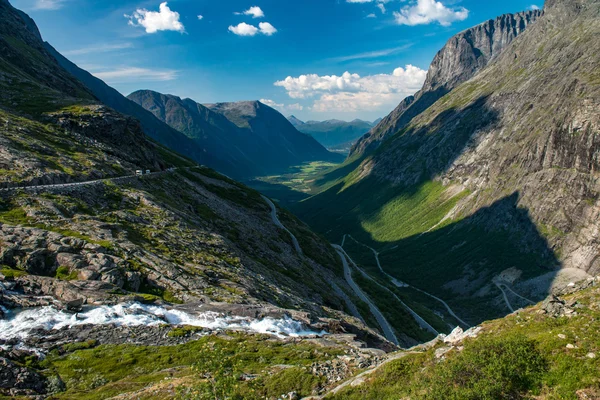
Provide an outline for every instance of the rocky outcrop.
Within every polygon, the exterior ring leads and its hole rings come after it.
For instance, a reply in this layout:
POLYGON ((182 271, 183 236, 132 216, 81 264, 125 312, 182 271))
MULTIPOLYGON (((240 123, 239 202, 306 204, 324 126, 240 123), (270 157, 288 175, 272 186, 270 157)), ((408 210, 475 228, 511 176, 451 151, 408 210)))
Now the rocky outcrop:
POLYGON ((6 358, 0 356, 0 394, 11 396, 24 396, 45 394, 47 385, 46 378, 29 368, 18 365, 6 358))
POLYGON ((462 83, 470 79, 488 65, 490 61, 499 55, 520 34, 544 13, 540 10, 534 10, 513 14, 506 14, 464 31, 452 37, 436 55, 429 68, 426 80, 421 90, 414 96, 410 96, 403 100, 397 108, 368 133, 352 148, 350 156, 368 153, 374 150, 385 140, 403 129, 411 120, 429 107, 446 94, 462 83))

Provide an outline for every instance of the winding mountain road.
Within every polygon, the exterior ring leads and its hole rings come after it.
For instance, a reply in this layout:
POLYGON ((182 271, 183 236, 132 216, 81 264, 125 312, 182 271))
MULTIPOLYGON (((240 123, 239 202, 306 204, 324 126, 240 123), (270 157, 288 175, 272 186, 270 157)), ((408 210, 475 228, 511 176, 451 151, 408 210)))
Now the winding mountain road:
POLYGON ((394 285, 400 288, 405 287, 409 287, 434 299, 442 304, 446 309, 450 315, 456 319, 459 323, 463 324, 465 328, 470 328, 470 325, 460 318, 454 312, 446 302, 438 297, 431 294, 427 292, 403 282, 398 281, 398 280, 384 271, 381 265, 379 258, 379 253, 373 248, 365 244, 358 241, 349 234, 344 236, 342 243, 344 243, 347 236, 351 239, 356 243, 371 250, 374 255, 377 265, 379 269, 385 276, 389 278, 394 285))
POLYGON ((421 328, 429 331, 435 335, 439 335, 439 332, 434 328, 418 314, 413 310, 405 303, 394 293, 390 290, 375 280, 368 274, 358 266, 340 246, 340 249, 356 269, 367 279, 371 281, 394 297, 411 315, 417 323, 421 328))
MULTIPOLYGON (((286 231, 290 235, 295 249, 298 254, 303 255, 303 253, 298 241, 294 234, 285 227, 278 218, 276 206, 270 199, 263 195, 260 195, 271 208, 271 217, 274 224, 278 227, 286 231)), ((341 288, 333 282, 330 283, 336 293, 343 299, 347 306, 351 314, 355 317, 364 322, 364 318, 360 314, 357 307, 341 288)), ((342 256, 342 261, 345 262, 345 261, 342 256)), ((393 343, 398 344, 397 341, 393 343)))
POLYGON ((303 255, 302 250, 296 237, 283 225, 279 219, 277 214, 277 210, 275 205, 270 199, 263 195, 260 195, 271 208, 271 217, 275 225, 284 230, 290 235, 293 245, 295 249, 298 254, 303 255))
POLYGON ((380 311, 364 292, 360 288, 354 281, 352 277, 351 271, 346 254, 342 247, 338 245, 332 245, 339 255, 342 261, 344 269, 344 276, 348 284, 353 290, 357 296, 369 306, 371 312, 375 317, 383 332, 385 337, 390 341, 397 345, 399 344, 397 337, 395 335, 391 326, 380 311))
POLYGON ((110 178, 106 178, 86 181, 57 184, 40 185, 20 186, 4 188, 0 188, 0 192, 9 192, 19 190, 38 190, 59 189, 73 187, 97 185, 95 184, 110 182, 117 182, 128 179, 162 174, 175 171, 179 168, 171 168, 163 171, 153 172, 147 174, 141 175, 136 174, 110 178))
POLYGON ((497 286, 499 290, 501 290, 504 300, 507 306, 511 312, 515 312, 515 310, 510 302, 506 293, 506 290, 510 292, 514 295, 532 305, 537 304, 532 301, 520 295, 510 288, 505 282, 499 281, 494 280, 493 283, 497 286))

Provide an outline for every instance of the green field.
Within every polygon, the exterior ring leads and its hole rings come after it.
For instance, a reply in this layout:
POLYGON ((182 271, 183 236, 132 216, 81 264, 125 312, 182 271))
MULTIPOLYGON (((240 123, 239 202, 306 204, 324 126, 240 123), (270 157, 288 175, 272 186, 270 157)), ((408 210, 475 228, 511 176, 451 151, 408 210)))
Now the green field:
POLYGON ((320 161, 315 161, 291 167, 286 171, 280 175, 276 175, 257 177, 251 181, 243 182, 283 205, 289 205, 305 199, 316 193, 316 179, 338 166, 336 163, 320 161))

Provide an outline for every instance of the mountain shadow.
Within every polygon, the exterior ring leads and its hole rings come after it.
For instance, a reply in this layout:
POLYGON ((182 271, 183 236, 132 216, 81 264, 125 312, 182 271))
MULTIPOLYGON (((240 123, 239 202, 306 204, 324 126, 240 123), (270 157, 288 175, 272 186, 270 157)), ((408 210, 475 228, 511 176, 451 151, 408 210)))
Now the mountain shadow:
MULTIPOLYGON (((378 178, 373 173, 355 182, 349 182, 349 173, 356 170, 362 164, 368 164, 363 156, 349 161, 341 167, 326 174, 315 182, 320 185, 345 177, 347 178, 319 194, 293 206, 293 210, 316 229, 322 232, 328 232, 332 239, 337 240, 353 226, 360 226, 363 220, 375 217, 397 202, 406 203, 414 208, 423 202, 432 203, 444 203, 448 199, 443 199, 437 184, 432 183, 432 179, 446 170, 462 153, 474 137, 475 133, 491 127, 497 121, 498 115, 486 105, 486 97, 482 97, 464 109, 452 108, 441 113, 428 125, 419 129, 402 131, 377 149, 374 156, 368 156, 372 160, 379 153, 393 153, 395 158, 382 160, 375 168, 387 168, 389 176, 402 181, 398 184, 393 184, 387 179, 378 178), (450 131, 437 133, 437 130, 449 122, 455 127, 450 131)), ((392 221, 405 216, 397 212, 389 216, 392 221)))
POLYGON ((560 263, 547 241, 531 218, 528 210, 518 207, 519 193, 516 192, 463 219, 448 223, 429 232, 414 235, 397 241, 378 244, 381 251, 380 260, 384 270, 393 276, 418 288, 429 291, 447 301, 456 312, 473 325, 488 319, 501 317, 527 304, 510 292, 506 293, 510 304, 506 304, 501 289, 495 284, 495 280, 534 302, 540 301, 549 295, 552 279, 558 271, 560 263), (543 275, 545 279, 537 281, 535 292, 525 292, 512 286, 543 275))
MULTIPOLYGON (((519 194, 515 192, 483 208, 471 215, 454 215, 450 218, 444 219, 460 200, 470 194, 435 180, 484 132, 489 132, 498 120, 498 114, 487 106, 487 97, 481 97, 465 108, 455 107, 442 112, 423 128, 404 130, 378 148, 373 157, 379 163, 372 168, 384 170, 399 182, 395 185, 373 173, 355 182, 342 181, 322 193, 295 205, 292 209, 316 230, 322 232, 333 242, 339 242, 344 235, 348 234, 381 252, 380 260, 387 273, 440 297, 455 307, 468 322, 473 324, 511 312, 503 299, 502 292, 491 280, 503 271, 514 268, 522 272, 514 271, 515 283, 555 271, 559 262, 525 209, 517 207, 519 194), (393 158, 376 159, 379 152, 393 154, 393 158)), ((548 294, 549 287, 540 287, 532 301, 540 300, 548 294)), ((525 305, 515 301, 514 307, 525 305)), ((512 284, 512 276, 505 284, 512 284)), ((373 258, 367 249, 366 256, 373 258)))

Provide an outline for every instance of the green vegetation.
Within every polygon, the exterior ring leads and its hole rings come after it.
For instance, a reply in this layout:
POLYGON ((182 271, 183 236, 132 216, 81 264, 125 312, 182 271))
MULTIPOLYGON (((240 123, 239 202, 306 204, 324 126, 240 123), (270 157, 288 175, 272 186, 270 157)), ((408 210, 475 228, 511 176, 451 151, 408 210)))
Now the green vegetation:
POLYGON ((25 225, 30 221, 24 209, 20 207, 16 207, 6 211, 0 211, 0 222, 5 223, 11 225, 25 225))
POLYGON ((296 166, 290 167, 287 172, 277 175, 258 177, 251 181, 245 182, 251 187, 260 191, 269 197, 285 205, 289 205, 307 198, 311 194, 315 193, 315 189, 314 185, 317 178, 336 167, 338 164, 329 162, 315 161, 296 166))
POLYGON ((182 304, 182 301, 179 299, 172 293, 168 290, 161 287, 156 286, 148 284, 147 280, 143 279, 139 290, 140 294, 146 302, 151 303, 159 299, 162 299, 170 303, 177 304, 182 304))
POLYGON ((588 398, 594 398, 600 391, 600 363, 597 355, 600 350, 600 339, 596 333, 599 328, 600 311, 597 305, 600 298, 600 289, 592 288, 568 297, 567 302, 577 301, 582 305, 575 316, 555 319, 539 313, 539 305, 518 314, 484 324, 482 333, 477 338, 465 340, 463 351, 454 349, 444 355, 444 359, 438 359, 434 356, 435 350, 443 345, 419 354, 409 354, 384 366, 371 376, 363 386, 350 387, 327 399, 358 399, 389 400, 401 398, 474 400, 485 399, 516 399, 575 400, 586 397, 577 391, 586 389, 588 398))
POLYGON ((0 271, 1 274, 6 278, 10 280, 24 276, 28 275, 29 274, 25 271, 20 270, 11 268, 6 266, 1 266, 0 271))
MULTIPOLYGON (((371 177, 354 182, 352 174, 343 182, 303 202, 294 205, 292 209, 315 230, 324 233, 331 242, 339 243, 345 233, 380 252, 380 262, 387 273, 418 288, 425 290, 447 301, 458 314, 474 323, 501 316, 504 310, 489 304, 497 293, 490 293, 473 301, 470 297, 497 274, 514 265, 522 271, 524 279, 539 275, 542 265, 557 265, 554 254, 548 250, 545 240, 531 221, 526 210, 516 207, 516 194, 509 196, 466 218, 460 215, 442 220, 467 193, 443 187, 439 182, 430 181, 411 187, 394 186, 371 177), (505 215, 503 225, 496 220, 496 215, 510 209, 510 217, 505 215), (457 282, 466 276, 468 280, 463 283, 457 282), (479 282, 469 287, 468 281, 479 282)), ((378 274, 372 253, 367 248, 352 252, 353 257, 371 273, 378 274)), ((432 325, 440 326, 438 322, 432 321, 432 325)))
POLYGON ((323 378, 312 375, 307 368, 313 363, 329 360, 341 354, 341 350, 321 347, 304 343, 287 343, 273 340, 268 336, 231 333, 222 337, 211 335, 185 344, 174 346, 97 345, 86 342, 63 349, 64 355, 57 351, 52 352, 47 358, 40 362, 38 368, 47 376, 59 375, 66 385, 66 391, 55 395, 55 399, 101 399, 146 388, 146 394, 140 394, 144 399, 151 394, 160 398, 205 398, 254 399, 274 398, 294 390, 302 396, 310 395, 313 389, 323 382, 323 378), (161 385, 165 378, 175 387, 177 394, 161 390, 161 385), (252 379, 242 379, 242 376, 252 376, 252 379))
POLYGON ((66 353, 69 353, 85 349, 90 349, 95 347, 99 344, 97 340, 93 339, 92 339, 81 342, 77 342, 69 343, 61 345, 61 350, 66 353))
POLYGON ((70 271, 69 267, 63 266, 59 266, 56 272, 56 273, 55 277, 60 280, 67 280, 65 281, 75 280, 79 277, 77 271, 70 271))
POLYGON ((172 329, 168 334, 169 337, 184 337, 198 332, 202 332, 204 328, 193 326, 180 326, 182 327, 177 327, 172 329))

